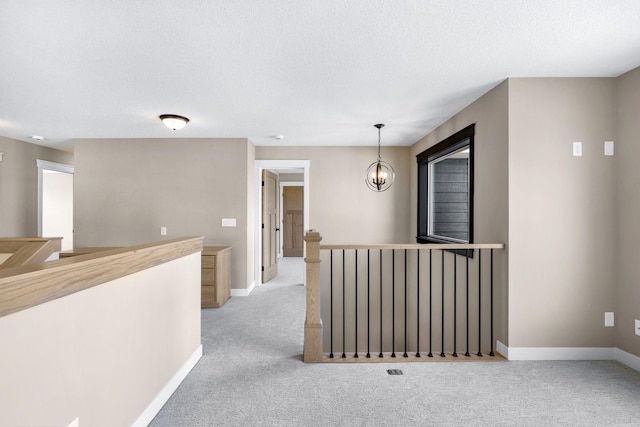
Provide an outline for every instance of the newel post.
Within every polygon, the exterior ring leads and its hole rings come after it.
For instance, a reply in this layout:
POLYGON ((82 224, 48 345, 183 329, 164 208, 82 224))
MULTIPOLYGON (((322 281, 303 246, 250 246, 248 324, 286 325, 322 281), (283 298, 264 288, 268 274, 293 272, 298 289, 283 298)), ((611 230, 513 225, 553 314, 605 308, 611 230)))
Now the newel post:
POLYGON ((306 313, 303 356, 304 362, 321 362, 323 358, 322 333, 322 321, 320 315, 319 269, 320 261, 320 242, 322 239, 319 232, 310 229, 305 235, 304 239, 306 247, 306 255, 305 259, 306 267, 306 313))

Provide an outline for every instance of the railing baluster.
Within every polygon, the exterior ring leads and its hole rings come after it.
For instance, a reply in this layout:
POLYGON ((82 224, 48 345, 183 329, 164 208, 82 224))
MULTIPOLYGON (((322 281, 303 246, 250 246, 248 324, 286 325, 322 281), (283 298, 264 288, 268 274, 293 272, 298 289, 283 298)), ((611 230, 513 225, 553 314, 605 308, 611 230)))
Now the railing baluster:
POLYGON ((469 248, 466 251, 466 349, 465 356, 470 358, 469 345, 469 248))
POLYGON ((358 358, 357 346, 358 344, 358 251, 356 248, 355 253, 355 341, 354 354, 354 358, 358 358))
POLYGON ((408 357, 407 348, 407 248, 404 251, 404 352, 403 357, 408 357))
POLYGON ((371 358, 370 351, 370 251, 368 248, 367 253, 367 349, 366 358, 371 358))
POLYGON ((493 357, 495 354, 493 350, 494 340, 494 334, 493 336, 494 328, 494 310, 493 303, 494 305, 493 298, 493 248, 491 248, 490 253, 490 259, 491 263, 490 268, 490 294, 491 298, 490 305, 490 323, 491 321, 490 328, 491 334, 490 351, 489 355, 493 357))
POLYGON ((383 282, 382 259, 382 248, 379 251, 379 259, 380 281, 380 347, 379 358, 383 358, 383 299, 383 282))
POLYGON ((334 322, 333 313, 333 250, 330 250, 330 325, 331 323, 330 330, 330 353, 329 357, 332 358, 334 357, 333 350, 333 326, 334 322))
POLYGON ((432 348, 432 272, 433 268, 432 259, 432 249, 429 249, 429 272, 430 270, 429 277, 429 350, 428 357, 433 357, 432 348))
POLYGON ((396 357, 395 350, 395 248, 392 251, 392 352, 391 357, 394 358, 396 357))
POLYGON ((453 316, 454 320, 453 325, 453 352, 452 357, 458 357, 457 350, 457 258, 458 254, 454 250, 453 257, 454 261, 453 276, 453 312, 454 312, 453 316))
POLYGON ((443 249, 441 252, 441 279, 442 284, 441 305, 441 350, 440 357, 446 357, 444 350, 445 346, 444 341, 445 335, 444 331, 445 325, 444 327, 445 319, 445 252, 443 249))
POLYGON ((420 345, 420 251, 419 249, 416 251, 417 255, 417 283, 416 287, 417 291, 417 301, 416 305, 417 311, 417 323, 416 346, 416 357, 421 357, 419 349, 420 345))
POLYGON ((346 321, 346 309, 345 311, 346 304, 346 300, 345 295, 346 297, 345 270, 346 270, 345 265, 345 251, 343 248, 342 253, 342 291, 343 289, 342 296, 342 313, 343 317, 342 324, 343 328, 342 335, 342 353, 341 357, 346 359, 346 352, 345 354, 346 346, 346 327, 345 329, 346 321))
MULTIPOLYGON (((375 316, 379 314, 379 358, 383 358, 390 340, 390 356, 396 359, 396 344, 402 357, 409 358, 409 352, 420 358, 425 350, 426 333, 420 321, 428 322, 428 357, 434 358, 434 338, 437 334, 436 305, 440 302, 440 358, 446 358, 450 349, 446 345, 449 339, 453 340, 451 356, 456 358, 463 354, 471 358, 470 349, 474 349, 473 357, 495 356, 495 319, 496 313, 494 272, 495 268, 494 248, 502 249, 504 245, 492 244, 465 245, 459 245, 459 249, 442 249, 434 244, 423 248, 418 245, 350 245, 346 246, 330 245, 320 248, 329 252, 329 278, 323 282, 329 287, 329 304, 326 314, 330 323, 328 360, 335 358, 340 346, 336 341, 340 325, 335 323, 342 321, 342 358, 347 358, 347 348, 354 359, 358 359, 366 347, 366 358, 371 358, 372 345, 375 353, 375 316), (434 280, 438 280, 433 251, 440 251, 440 301, 434 301, 437 296, 434 280), (372 275, 377 260, 379 263, 379 312, 375 307, 375 284, 372 275), (424 300, 427 293, 422 288, 425 267, 429 268, 428 306, 424 300), (365 308, 363 282, 366 273, 366 344, 359 328, 365 330, 363 312, 365 308), (342 279, 342 316, 338 312, 336 297, 340 298, 337 287, 342 279), (471 339, 477 326, 477 350, 471 339), (355 339, 353 347, 347 345, 347 334, 355 339), (452 252, 453 260, 450 272, 447 252, 452 252), (477 293, 475 293, 474 272, 477 263, 477 293), (458 256, 465 256, 465 266, 459 265, 458 256), (403 328, 404 334, 396 339, 398 328, 403 328), (465 270, 460 283, 458 267, 465 270), (416 275, 409 271, 414 260, 416 275), (342 260, 336 259, 338 250, 342 250, 342 260), (461 310, 465 311, 464 319, 457 319, 461 310), (397 310, 403 310, 403 319, 396 315, 397 310), (448 301, 452 301, 453 307, 449 315, 448 301), (399 268, 404 268, 404 278, 400 276, 399 268), (461 292, 465 292, 464 300, 459 300, 461 292), (488 259, 483 249, 490 249, 488 259), (384 319, 391 315, 391 325, 384 319), (450 336, 447 332, 449 327, 454 328, 450 336), (378 250, 378 261, 372 251, 378 250), (384 300, 391 304, 390 310, 386 306, 384 300), (416 288, 414 294, 412 288, 414 279, 416 288), (366 249, 366 272, 365 268, 364 251, 366 249), (385 257, 390 261, 385 261, 384 252, 391 253, 385 257), (410 340, 414 333, 415 327, 415 342, 410 340), (477 319, 474 312, 477 300, 477 319), (346 253, 353 250, 353 258, 346 253), (423 250, 429 251, 427 260, 423 250), (404 298, 404 308, 401 302, 398 298, 404 298), (427 320, 423 313, 429 311, 427 320), (465 337, 460 336, 464 327, 465 337), (411 299, 415 297, 415 308, 411 299), (489 339, 489 345, 482 342, 489 339), (351 295, 355 301, 350 302, 351 295), (483 327, 490 329, 484 332, 483 327), (483 265, 483 251, 485 260, 483 265)), ((307 346, 309 330, 305 324, 305 346, 307 346)), ((307 296, 307 305, 313 304, 313 298, 309 299, 310 292, 307 296)), ((321 351, 320 338, 316 346, 321 351)))
POLYGON ((481 271, 481 256, 482 250, 478 248, 478 351, 477 356, 482 357, 483 355, 481 351, 481 280, 481 276, 482 278, 481 271))

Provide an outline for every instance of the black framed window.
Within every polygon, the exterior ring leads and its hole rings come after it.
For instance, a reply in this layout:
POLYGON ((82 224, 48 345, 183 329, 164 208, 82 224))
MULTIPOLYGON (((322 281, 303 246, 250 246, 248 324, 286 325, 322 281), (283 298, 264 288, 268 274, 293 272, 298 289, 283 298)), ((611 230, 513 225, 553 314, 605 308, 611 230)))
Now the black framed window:
POLYGON ((417 155, 418 171, 418 224, 417 243, 473 243, 473 161, 475 124, 472 124, 417 155))

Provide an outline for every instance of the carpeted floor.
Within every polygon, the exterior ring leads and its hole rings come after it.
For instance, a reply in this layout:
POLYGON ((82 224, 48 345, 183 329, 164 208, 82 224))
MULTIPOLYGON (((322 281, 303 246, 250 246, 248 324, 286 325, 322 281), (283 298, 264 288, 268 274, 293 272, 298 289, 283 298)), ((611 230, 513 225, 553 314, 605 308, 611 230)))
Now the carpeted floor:
POLYGON ((245 297, 233 297, 220 309, 202 310, 203 357, 150 425, 178 427, 219 426, 377 426, 438 425, 487 425, 640 426, 640 373, 614 361, 468 363, 306 364, 301 362, 304 316, 305 290, 302 284, 303 259, 284 258, 279 261, 279 276, 245 297), (386 369, 401 369, 404 375, 388 375, 386 369))

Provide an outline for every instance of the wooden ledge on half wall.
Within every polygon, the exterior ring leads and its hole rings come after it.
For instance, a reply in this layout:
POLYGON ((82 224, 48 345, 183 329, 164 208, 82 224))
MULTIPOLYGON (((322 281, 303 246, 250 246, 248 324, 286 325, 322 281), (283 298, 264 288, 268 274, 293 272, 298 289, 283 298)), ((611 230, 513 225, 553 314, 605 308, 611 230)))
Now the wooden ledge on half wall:
POLYGON ((62 237, 19 237, 15 238, 0 238, 0 254, 5 254, 4 261, 0 261, 0 269, 4 269, 39 263, 43 262, 51 256, 52 254, 61 250, 62 237))
POLYGON ((76 256, 64 257, 60 260, 0 269, 0 317, 4 316, 90 288, 97 285, 195 253, 202 252, 204 237, 184 237, 135 246, 115 248, 101 248, 76 256))

